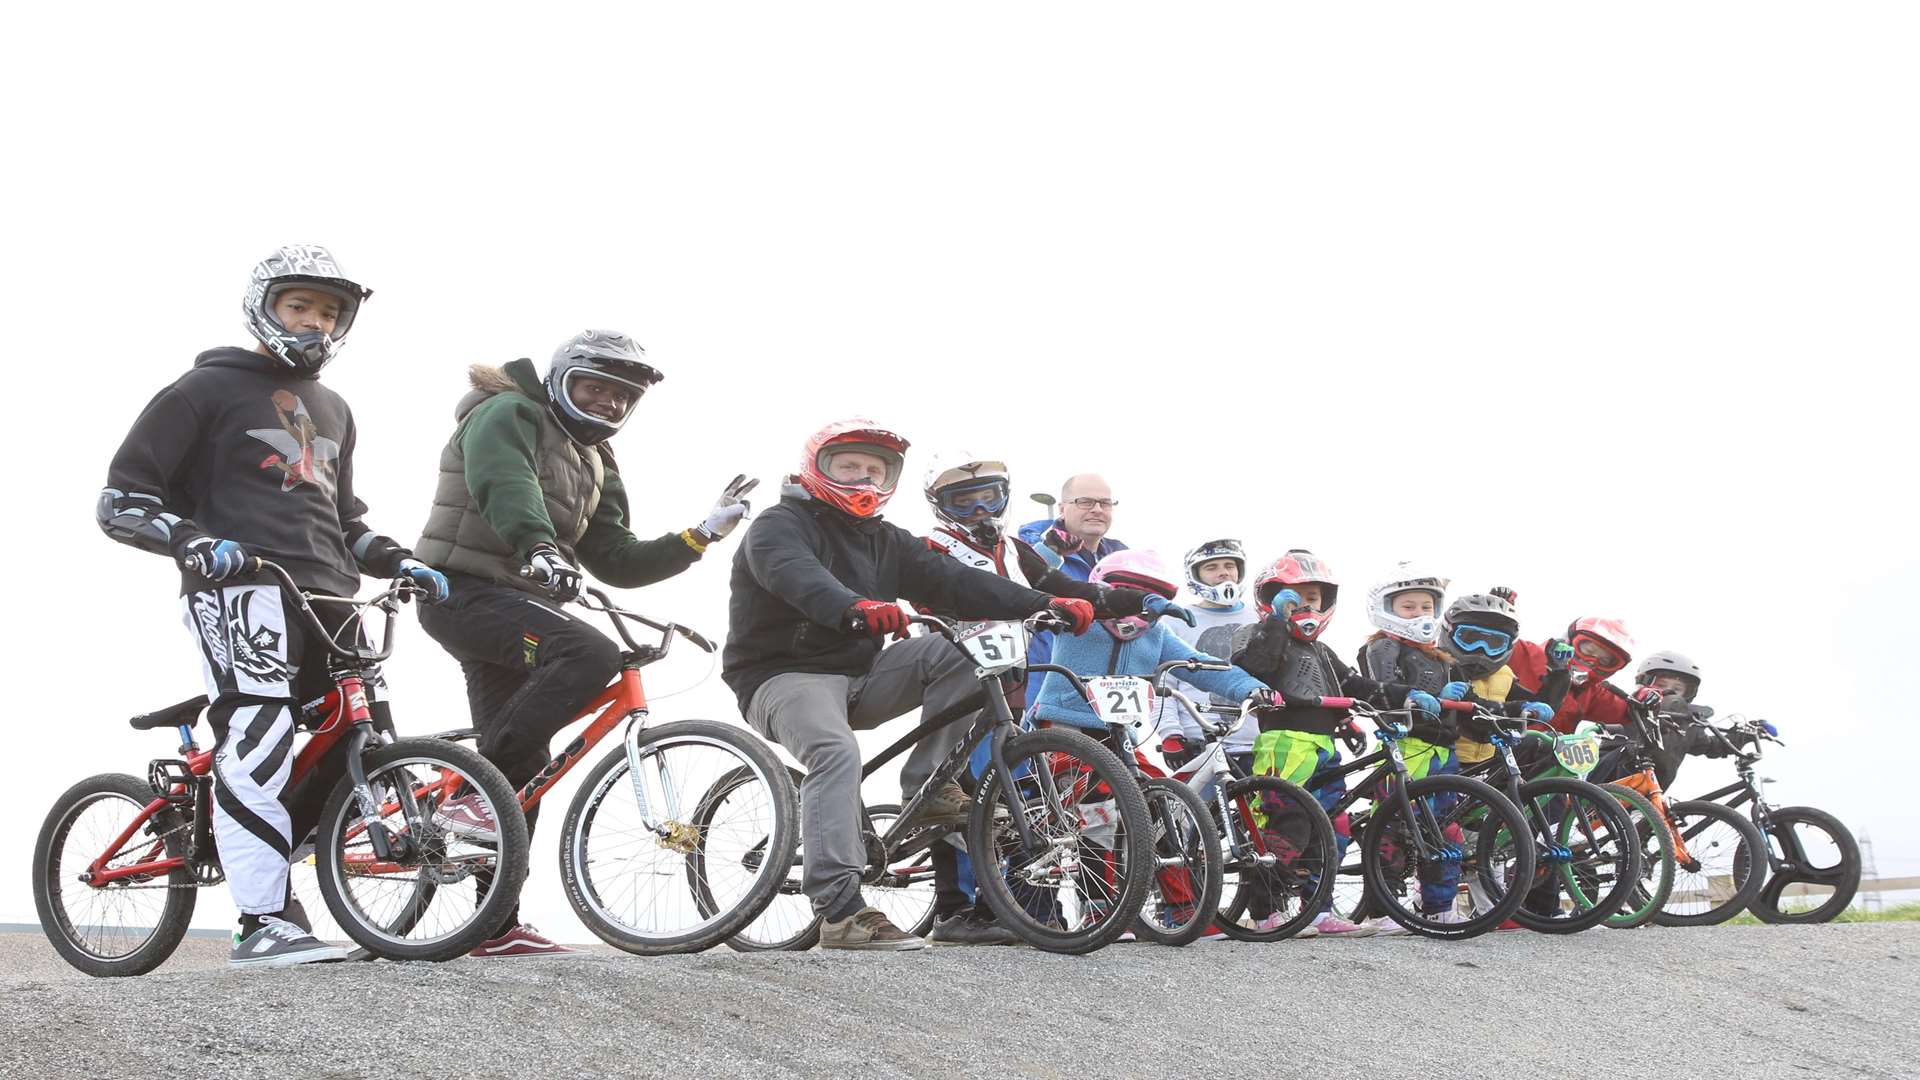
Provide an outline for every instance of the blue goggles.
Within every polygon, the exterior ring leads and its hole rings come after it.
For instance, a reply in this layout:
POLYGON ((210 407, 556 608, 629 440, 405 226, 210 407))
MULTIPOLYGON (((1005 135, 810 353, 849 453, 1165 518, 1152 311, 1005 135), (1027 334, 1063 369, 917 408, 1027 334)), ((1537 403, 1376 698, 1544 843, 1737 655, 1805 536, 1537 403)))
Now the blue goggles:
POLYGON ((1514 636, 1504 631, 1477 625, 1463 624, 1454 627, 1449 637, 1450 643, 1460 652, 1478 652, 1491 658, 1503 657, 1511 650, 1514 636))
POLYGON ((942 512, 958 520, 966 520, 982 509, 991 517, 999 517, 1005 510, 1010 499, 1009 485, 1004 479, 994 478, 951 485, 937 492, 937 503, 942 512))

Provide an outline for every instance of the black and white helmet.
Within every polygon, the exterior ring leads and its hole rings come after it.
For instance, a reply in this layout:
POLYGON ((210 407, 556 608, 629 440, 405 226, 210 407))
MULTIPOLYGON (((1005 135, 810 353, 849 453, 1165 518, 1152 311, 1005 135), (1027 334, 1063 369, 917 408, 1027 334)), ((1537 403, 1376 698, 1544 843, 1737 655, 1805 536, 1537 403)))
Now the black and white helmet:
POLYGON ((644 349, 622 332, 594 328, 575 335, 556 349, 544 380, 550 407, 557 421, 579 443, 592 445, 606 440, 619 431, 632 414, 632 408, 616 422, 592 415, 575 406, 571 394, 573 381, 582 375, 631 387, 636 403, 649 387, 662 380, 663 375, 646 360, 644 349))
POLYGON ((1198 598, 1212 603, 1231 604, 1239 598, 1245 585, 1248 566, 1243 544, 1238 539, 1217 539, 1202 543, 1187 553, 1184 562, 1188 589, 1198 598), (1236 563, 1238 572, 1235 580, 1212 585, 1205 584, 1198 578, 1198 567, 1204 563, 1219 559, 1233 559, 1236 563))
POLYGON ((292 245, 283 247, 255 264, 243 304, 247 328, 272 354, 290 366, 304 372, 319 372, 333 357, 353 324, 359 306, 372 292, 345 276, 327 248, 317 245, 292 245), (337 296, 342 307, 331 333, 312 332, 296 333, 282 326, 272 310, 281 293, 290 288, 311 288, 337 296))
POLYGON ((1649 686, 1656 675, 1669 674, 1680 677, 1686 685, 1683 695, 1686 701, 1692 702, 1699 691, 1702 680, 1702 672, 1698 664, 1685 655, 1677 652, 1663 650, 1647 656, 1635 671, 1635 683, 1639 686, 1649 686))

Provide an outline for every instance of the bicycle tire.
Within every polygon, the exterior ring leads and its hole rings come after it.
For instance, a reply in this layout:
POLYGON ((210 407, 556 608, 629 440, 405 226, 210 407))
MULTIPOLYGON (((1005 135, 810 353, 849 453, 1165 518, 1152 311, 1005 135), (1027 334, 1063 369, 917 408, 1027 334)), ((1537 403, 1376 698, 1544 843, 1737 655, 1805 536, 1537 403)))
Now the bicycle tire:
MULTIPOLYGON (((1032 818, 1024 791, 1041 786, 1024 766, 1036 759, 1045 761, 1050 776, 1058 759, 1044 755, 1069 755, 1087 770, 1087 777, 1072 781, 1073 808, 1085 808, 1073 821, 1035 822, 1035 827, 1053 835, 1049 853, 1017 867, 1003 846, 1018 851, 1019 835, 1011 820, 997 818, 993 808, 1006 805, 1001 792, 1008 782, 997 767, 989 768, 978 784, 968 822, 968 850, 972 854, 978 895, 984 897, 1000 922, 1033 947, 1052 952, 1081 954, 1105 947, 1134 924, 1149 887, 1145 868, 1153 863, 1151 826, 1146 804, 1133 768, 1087 736, 1053 726, 1009 738, 1003 754, 1022 793, 1016 800, 1032 818), (1065 912, 1055 926, 1050 915, 1026 909, 1030 897, 1016 896, 1005 878, 1008 871, 1032 874, 1036 865, 1052 857, 1055 869, 1037 871, 1074 876, 1076 884, 1069 898, 1076 902, 1082 871, 1079 853, 1080 839, 1112 825, 1112 845, 1095 845, 1120 886, 1111 899, 1088 905, 1101 917, 1070 930, 1065 912), (1084 829, 1088 815, 1112 817, 1084 829)), ((1052 886, 1031 879, 1022 886, 1038 890, 1052 886)))
POLYGON ((1331 900, 1341 859, 1331 820, 1317 799, 1303 787, 1275 776, 1259 776, 1227 782, 1225 793, 1231 812, 1241 819, 1223 830, 1223 852, 1227 846, 1226 835, 1235 837, 1243 828, 1256 856, 1270 854, 1269 841, 1258 834, 1251 817, 1254 805, 1285 802, 1307 827, 1308 836, 1290 865, 1282 861, 1273 868, 1260 867, 1229 856, 1224 867, 1236 873, 1233 894, 1224 896, 1218 926, 1230 939, 1247 942, 1272 942, 1298 935, 1331 900), (1299 911, 1268 931, 1241 922, 1257 910, 1274 907, 1275 893, 1299 897, 1299 911))
MULTIPOLYGON (((583 924, 604 942, 639 956, 703 951, 731 937, 758 916, 775 895, 785 875, 764 861, 751 875, 747 886, 724 912, 709 887, 703 896, 690 883, 688 900, 701 921, 690 927, 654 932, 619 921, 603 902, 606 890, 594 879, 588 845, 608 794, 627 772, 628 761, 624 744, 605 755, 581 785, 568 809, 560 838, 559 857, 563 890, 583 924)), ((791 854, 798 840, 797 803, 787 768, 763 742, 743 728, 704 720, 684 720, 645 729, 637 738, 641 755, 664 753, 671 746, 702 745, 729 753, 742 761, 708 782, 686 823, 671 821, 666 826, 686 828, 684 835, 643 840, 684 857, 687 875, 696 874, 695 852, 705 852, 711 830, 690 828, 704 810, 717 805, 711 793, 743 769, 750 769, 767 788, 773 819, 765 850, 791 854)), ((692 792, 680 791, 683 801, 692 792)))
POLYGON ((1645 925, 1663 908, 1674 884, 1677 868, 1671 834, 1665 818, 1646 796, 1630 787, 1615 783, 1598 785, 1614 796, 1635 820, 1635 828, 1640 840, 1643 863, 1640 887, 1630 894, 1626 905, 1604 920, 1609 929, 1630 929, 1645 925))
MULTIPOLYGON (((145 937, 122 952, 109 954, 89 949, 62 900, 68 888, 76 886, 97 894, 115 886, 95 890, 79 882, 73 869, 64 865, 64 844, 85 808, 104 799, 123 799, 135 807, 128 821, 156 797, 147 781, 125 774, 97 774, 73 785, 56 800, 39 831, 33 854, 33 895, 42 927, 57 953, 73 967, 94 977, 125 977, 145 974, 165 962, 185 936, 197 899, 197 882, 184 866, 168 873, 159 915, 145 937)), ((184 854, 185 826, 191 824, 191 815, 171 806, 149 819, 159 827, 161 845, 169 858, 184 854)))
POLYGON ((1411 855, 1414 849, 1393 832, 1403 833, 1399 799, 1388 792, 1374 802, 1361 843, 1361 863, 1368 903, 1412 933, 1439 939, 1460 940, 1484 934, 1509 919, 1525 898, 1524 884, 1533 881, 1535 869, 1534 843, 1516 843, 1512 838, 1532 835, 1522 812, 1494 788, 1479 780, 1452 774, 1432 775, 1407 783, 1407 796, 1418 818, 1422 799, 1442 799, 1450 793, 1458 800, 1445 810, 1446 822, 1439 821, 1440 808, 1425 804, 1443 830, 1449 825, 1462 824, 1458 841, 1444 832, 1436 836, 1426 820, 1419 823, 1423 845, 1457 845, 1461 853, 1461 875, 1476 874, 1483 886, 1500 893, 1486 912, 1473 914, 1458 921, 1442 921, 1441 916, 1456 912, 1438 912, 1431 916, 1407 908, 1402 893, 1409 872, 1418 877, 1411 855), (1510 851, 1511 865, 1504 882, 1497 880, 1503 853, 1510 851), (1470 852, 1466 846, 1468 821, 1477 822, 1472 831, 1475 841, 1470 852), (1481 811, 1460 809, 1470 797, 1485 808, 1481 811), (1407 853, 1407 858, 1387 851, 1390 841, 1407 853), (1504 848, 1497 844, 1502 831, 1509 839, 1504 848))
POLYGON ((1521 926, 1539 933, 1573 934, 1597 926, 1619 909, 1630 896, 1640 878, 1642 855, 1632 818, 1608 793, 1585 781, 1569 777, 1533 779, 1520 786, 1528 818, 1547 826, 1547 835, 1557 847, 1574 849, 1572 829, 1585 828, 1588 842, 1597 839, 1590 826, 1590 814, 1602 818, 1623 866, 1616 865, 1611 885, 1597 896, 1589 896, 1581 881, 1577 849, 1573 860, 1547 867, 1537 865, 1536 876, 1540 886, 1553 882, 1556 904, 1563 891, 1578 905, 1584 900, 1590 901, 1584 909, 1564 917, 1551 917, 1530 908, 1525 900, 1512 916, 1521 926), (1542 806, 1541 799, 1572 799, 1571 804, 1542 806))
MULTIPOLYGON (((339 854, 359 819, 351 776, 342 776, 325 804, 314 836, 318 887, 335 921, 354 942, 376 957, 393 960, 445 961, 463 956, 494 935, 515 905, 528 871, 529 836, 516 791, 503 775, 475 750, 447 740, 413 737, 366 749, 361 760, 370 783, 398 764, 417 763, 438 770, 452 769, 465 779, 466 786, 482 796, 497 825, 496 856, 486 897, 456 927, 419 942, 394 937, 411 933, 424 913, 416 910, 391 921, 377 923, 348 896, 346 878, 339 854)), ((435 898, 437 890, 421 890, 415 876, 414 900, 435 898)))
POLYGON ((1823 810, 1803 805, 1773 809, 1767 816, 1769 827, 1765 832, 1768 852, 1779 851, 1782 860, 1790 860, 1787 872, 1781 872, 1770 859, 1767 880, 1747 910, 1766 923, 1781 925, 1803 925, 1829 922, 1848 909, 1858 891, 1862 874, 1862 859, 1856 839, 1838 818, 1823 810), (1796 864, 1807 857, 1803 849, 1796 856, 1794 848, 1805 848, 1791 830, 1794 824, 1805 824, 1827 834, 1840 858, 1835 868, 1809 871, 1796 864), (1809 882, 1828 885, 1835 890, 1821 903, 1805 910, 1781 909, 1780 902, 1786 888, 1792 884, 1809 882))
MULTIPOLYGON (((1676 903, 1694 899, 1694 889, 1683 890, 1700 871, 1689 871, 1683 864, 1676 875, 1676 885, 1663 909, 1652 917, 1656 924, 1667 926, 1712 926, 1731 919, 1749 906, 1765 884, 1767 841, 1746 817, 1723 805, 1706 801, 1694 800, 1667 803, 1674 827, 1697 860, 1702 856, 1698 839, 1716 822, 1733 830, 1738 845, 1728 856, 1729 878, 1737 878, 1733 890, 1706 910, 1697 912, 1674 911, 1676 903)), ((1710 874, 1705 884, 1713 886, 1710 874)))
MULTIPOLYGON (((817 944, 818 922, 802 889, 802 867, 797 855, 789 856, 787 876, 760 915, 723 942, 730 949, 741 952, 805 951, 817 944), (758 923, 775 918, 775 926, 759 929, 758 923), (796 931, 779 937, 778 930, 797 926, 796 931), (793 907, 799 910, 782 916, 783 907, 793 907), (770 937, 764 930, 775 931, 770 937)), ((714 816, 733 791, 752 780, 753 772, 744 766, 716 780, 702 799, 694 824, 704 837, 714 816)), ((709 856, 703 841, 690 861, 689 880, 697 904, 707 911, 718 911, 718 902, 711 895, 706 861, 709 856)), ((789 766, 788 777, 797 792, 805 774, 789 766)), ((805 828, 803 815, 796 818, 796 830, 805 828)), ((804 843, 804 836, 796 837, 796 847, 804 843)), ((765 850, 756 854, 765 859, 765 850)))
POLYGON ((1216 920, 1224 879, 1224 858, 1219 834, 1212 824, 1207 805, 1184 783, 1168 778, 1150 778, 1141 783, 1153 829, 1155 864, 1167 859, 1186 857, 1187 869, 1156 865, 1148 895, 1134 929, 1139 939, 1162 945, 1182 947, 1200 938, 1216 920), (1167 888, 1180 888, 1178 874, 1186 876, 1185 890, 1195 895, 1187 904, 1165 902, 1167 888), (1169 926, 1159 920, 1168 912, 1177 914, 1183 906, 1187 909, 1186 919, 1169 926), (1198 889, 1194 889, 1192 855, 1199 855, 1198 889))

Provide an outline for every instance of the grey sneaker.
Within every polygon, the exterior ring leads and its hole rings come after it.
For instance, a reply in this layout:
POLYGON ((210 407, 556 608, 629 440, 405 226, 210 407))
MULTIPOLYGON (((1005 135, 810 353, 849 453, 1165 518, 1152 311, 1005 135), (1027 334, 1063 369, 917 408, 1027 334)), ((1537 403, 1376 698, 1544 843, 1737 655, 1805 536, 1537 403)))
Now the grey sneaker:
POLYGON ((920 821, 927 825, 964 825, 973 802, 957 782, 950 782, 930 794, 926 804, 920 813, 920 821))
POLYGON ((259 929, 243 939, 236 933, 229 961, 231 968, 276 968, 315 962, 337 961, 347 959, 348 949, 318 940, 295 924, 279 917, 268 916, 261 918, 259 929))
POLYGON ((445 831, 476 841, 498 842, 498 825, 484 799, 476 792, 444 804, 434 813, 433 823, 445 831))
POLYGON ((820 948, 871 951, 904 951, 925 948, 926 942, 922 939, 908 934, 895 927, 885 914, 871 906, 865 908, 842 920, 823 920, 819 941, 820 948))
POLYGON ((989 917, 982 915, 978 908, 961 909, 948 917, 936 919, 927 939, 930 945, 961 945, 984 946, 1021 944, 1018 936, 989 917))

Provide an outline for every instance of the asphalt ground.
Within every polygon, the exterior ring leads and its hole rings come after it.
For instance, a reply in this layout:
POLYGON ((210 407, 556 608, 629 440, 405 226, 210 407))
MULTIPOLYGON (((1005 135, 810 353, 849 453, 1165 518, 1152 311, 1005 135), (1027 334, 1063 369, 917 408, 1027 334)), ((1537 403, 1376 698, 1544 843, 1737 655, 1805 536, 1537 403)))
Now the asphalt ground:
POLYGON ((36 933, 0 933, 0 1077, 124 1076, 273 1077, 1076 1077, 1665 1077, 1920 1077, 1920 922, 1813 926, 1595 931, 1566 938, 1508 932, 1459 943, 1401 937, 1250 945, 1207 941, 1182 949, 1123 943, 1086 957, 1062 957, 1022 948, 930 949, 908 954, 706 954, 645 959, 597 949, 566 957, 425 964, 333 964, 278 971, 226 971, 224 942, 191 937, 161 970, 139 979, 92 980, 68 968, 36 933))

